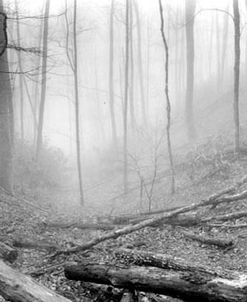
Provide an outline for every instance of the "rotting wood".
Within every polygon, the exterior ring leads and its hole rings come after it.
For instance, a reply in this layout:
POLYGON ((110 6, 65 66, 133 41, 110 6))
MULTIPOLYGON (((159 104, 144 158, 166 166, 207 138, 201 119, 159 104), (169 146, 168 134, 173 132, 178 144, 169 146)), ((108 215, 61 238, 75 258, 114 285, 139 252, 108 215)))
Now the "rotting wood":
POLYGON ((106 264, 85 264, 79 263, 65 266, 65 275, 68 279, 86 281, 103 284, 108 284, 120 288, 133 289, 146 292, 152 292, 182 299, 183 301, 190 302, 246 302, 247 296, 247 276, 243 276, 238 279, 231 280, 217 277, 205 276, 203 274, 191 272, 166 270, 153 267, 145 267, 133 266, 126 268, 108 265, 106 264))

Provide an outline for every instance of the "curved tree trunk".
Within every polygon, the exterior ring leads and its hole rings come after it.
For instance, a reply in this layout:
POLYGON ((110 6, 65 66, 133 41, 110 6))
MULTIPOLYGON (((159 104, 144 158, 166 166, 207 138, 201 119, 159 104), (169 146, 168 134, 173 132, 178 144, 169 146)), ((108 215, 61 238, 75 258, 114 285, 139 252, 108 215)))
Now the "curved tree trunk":
POLYGON ((161 0, 159 0, 159 4, 161 23, 161 28, 160 28, 166 56, 165 69, 166 74, 165 83, 166 105, 167 103, 167 124, 166 129, 167 139, 167 143, 169 159, 171 171, 171 194, 175 193, 175 173, 174 168, 172 151, 170 135, 171 107, 169 95, 169 85, 168 87, 169 81, 169 52, 167 42, 164 31, 164 23, 163 12, 163 8, 161 0))

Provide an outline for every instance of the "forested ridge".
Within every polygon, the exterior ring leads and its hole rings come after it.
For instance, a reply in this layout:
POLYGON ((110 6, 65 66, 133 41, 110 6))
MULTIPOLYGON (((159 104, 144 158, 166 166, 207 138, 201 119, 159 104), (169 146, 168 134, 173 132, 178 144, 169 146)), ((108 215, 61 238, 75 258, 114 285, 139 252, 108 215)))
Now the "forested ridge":
POLYGON ((34 3, 30 0, 0 0, 0 301, 24 302, 29 301, 106 301, 133 302, 195 301, 236 302, 247 301, 247 267, 246 263, 247 233, 247 125, 245 116, 247 91, 245 80, 247 71, 247 2, 243 0, 180 0, 172 1, 154 0, 39 0, 34 3))

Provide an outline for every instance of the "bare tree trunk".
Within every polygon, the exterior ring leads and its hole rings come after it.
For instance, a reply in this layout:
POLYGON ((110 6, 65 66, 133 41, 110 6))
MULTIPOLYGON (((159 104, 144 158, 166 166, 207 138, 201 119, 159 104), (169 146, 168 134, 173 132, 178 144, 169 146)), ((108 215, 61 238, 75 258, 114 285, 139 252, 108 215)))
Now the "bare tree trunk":
POLYGON ((240 22, 239 5, 238 0, 233 0, 234 25, 235 37, 235 53, 234 74, 234 113, 235 135, 235 153, 239 153, 240 146, 240 142, 239 115, 239 86, 240 64, 240 22))
POLYGON ((216 20, 215 18, 216 26, 216 46, 217 64, 217 87, 216 87, 218 91, 221 89, 222 84, 220 80, 221 74, 221 59, 220 55, 221 51, 220 42, 220 33, 219 16, 217 11, 216 13, 216 20))
POLYGON ((114 101, 114 80, 113 82, 114 74, 114 25, 114 20, 115 4, 115 0, 111 0, 110 22, 110 26, 109 49, 109 95, 110 99, 109 101, 111 122, 112 132, 112 138, 113 144, 116 150, 117 150, 117 139, 116 122, 115 118, 114 101))
MULTIPOLYGON (((34 106, 35 118, 33 121, 33 143, 34 147, 37 141, 37 135, 38 131, 37 122, 38 110, 40 102, 39 103, 40 99, 40 82, 39 84, 40 79, 40 75, 39 72, 36 76, 36 80, 34 83, 34 106)), ((39 36, 38 47, 40 50, 41 48, 42 42, 42 38, 43 24, 44 22, 41 18, 40 23, 39 36)), ((41 64, 41 56, 38 56, 37 62, 37 66, 38 68, 41 64)), ((43 6, 42 12, 44 11, 44 7, 43 6)))
POLYGON ((37 137, 36 156, 36 160, 40 159, 39 158, 43 143, 43 133, 44 113, 45 109, 46 93, 47 72, 47 64, 48 44, 48 36, 49 18, 50 0, 46 0, 45 15, 44 25, 43 32, 43 52, 42 65, 42 69, 41 96, 39 112, 39 117, 38 126, 37 137))
POLYGON ((126 23, 125 44, 125 79, 124 100, 124 122, 123 120, 124 127, 123 131, 124 139, 124 151, 123 149, 124 155, 124 192, 127 193, 128 189, 128 140, 127 142, 128 136, 128 100, 129 80, 129 0, 126 0, 126 23))
POLYGON ((7 17, 4 11, 3 6, 3 2, 4 1, 0 0, 0 70, 2 71, 0 74, 0 139, 0 172, 1 170, 0 179, 0 186, 11 193, 13 189, 12 164, 12 140, 13 112, 11 111, 12 105, 12 97, 10 80, 9 73, 8 58, 6 50, 8 42, 7 31, 7 17))
POLYGON ((186 44, 187 56, 187 77, 186 97, 185 112, 187 128, 188 136, 189 139, 195 139, 196 135, 196 131, 194 123, 193 97, 194 95, 194 21, 193 17, 195 10, 196 4, 196 0, 185 0, 185 12, 186 34, 186 38, 187 46, 186 44))
POLYGON ((149 19, 147 22, 147 46, 146 63, 146 102, 147 120, 149 120, 149 103, 150 85, 149 81, 150 77, 150 28, 149 19))
MULTIPOLYGON (((222 50, 221 66, 221 70, 220 81, 222 85, 224 81, 225 66, 226 58, 227 45, 228 41, 229 27, 229 16, 225 14, 224 17, 224 30, 222 50)), ((227 7, 226 9, 227 13, 229 11, 229 7, 227 7)))
POLYGON ((81 155, 80 134, 80 112, 79 99, 78 78, 78 64, 77 43, 77 38, 76 34, 77 22, 77 0, 74 0, 74 10, 73 31, 74 53, 74 79, 75 101, 75 108, 76 130, 76 141, 77 157, 77 161, 78 177, 79 181, 80 199, 81 205, 84 205, 84 198, 83 185, 82 178, 81 159, 81 155))
POLYGON ((97 115, 99 131, 99 137, 101 136, 104 142, 105 140, 106 142, 106 136, 105 131, 104 122, 102 119, 102 114, 100 105, 101 101, 99 94, 98 79, 97 67, 96 60, 96 48, 95 51, 95 66, 94 70, 95 80, 95 96, 97 104, 97 115))
POLYGON ((166 57, 165 68, 166 73, 165 84, 165 90, 167 106, 167 124, 166 128, 167 140, 168 153, 169 157, 171 172, 171 193, 173 194, 175 191, 175 175, 174 168, 172 151, 170 135, 170 129, 171 111, 171 107, 169 95, 169 52, 167 43, 164 31, 164 23, 163 12, 163 8, 161 0, 159 0, 159 6, 161 22, 161 26, 160 29, 164 46, 165 50, 166 57))
POLYGON ((209 75, 210 77, 212 73, 212 65, 213 49, 213 38, 214 28, 213 23, 214 25, 214 19, 212 15, 211 20, 211 30, 209 36, 209 44, 208 59, 209 75))
MULTIPOLYGON (((18 64, 20 74, 19 76, 20 94, 20 123, 21 139, 22 143, 24 140, 24 99, 23 80, 23 76, 22 72, 23 70, 22 65, 21 52, 17 50, 18 64)), ((20 24, 18 18, 19 15, 18 12, 19 11, 18 4, 17 0, 15 0, 15 7, 17 19, 17 46, 20 46, 20 24)))
POLYGON ((130 112, 130 120, 132 131, 135 129, 135 121, 134 102, 134 67, 133 48, 133 13, 132 2, 130 2, 129 13, 129 23, 130 27, 129 32, 129 42, 130 62, 130 75, 129 90, 129 94, 130 112))
POLYGON ((138 6, 136 1, 134 0, 134 2, 133 0, 136 17, 137 27, 137 42, 138 62, 138 67, 139 73, 138 77, 140 82, 140 90, 141 104, 142 116, 143 124, 145 125, 147 124, 146 109, 146 102, 144 88, 144 83, 143 68, 142 49, 142 40, 141 29, 139 11, 138 6))

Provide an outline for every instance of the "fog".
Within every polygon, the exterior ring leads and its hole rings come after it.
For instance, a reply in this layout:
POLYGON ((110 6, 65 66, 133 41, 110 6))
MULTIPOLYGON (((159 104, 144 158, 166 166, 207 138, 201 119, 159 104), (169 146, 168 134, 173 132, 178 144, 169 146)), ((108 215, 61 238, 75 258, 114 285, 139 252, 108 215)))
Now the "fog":
MULTIPOLYGON (((190 3, 183 0, 171 1, 163 1, 164 33, 168 48, 168 70, 166 70, 166 52, 161 32, 161 19, 159 1, 143 0, 129 2, 128 29, 126 25, 126 1, 114 0, 114 11, 111 0, 82 0, 77 2, 75 25, 74 1, 50 1, 49 17, 45 16, 46 1, 6 1, 8 43, 14 47, 8 47, 8 59, 13 100, 14 116, 14 129, 17 140, 22 141, 38 150, 49 148, 59 150, 69 162, 71 177, 76 185, 77 163, 81 163, 82 177, 87 186, 91 186, 95 179, 103 180, 114 175, 118 184, 112 191, 119 193, 123 175, 128 176, 129 187, 138 183, 142 177, 149 179, 156 170, 161 173, 173 165, 180 165, 186 153, 219 137, 234 145, 234 124, 233 103, 234 95, 235 33, 232 0, 196 1, 196 8, 189 7, 190 3), (168 94, 171 111, 168 120, 167 101, 165 88, 167 71, 169 72, 168 83, 168 94), (47 39, 43 36, 45 23, 47 27, 47 39), (22 51, 16 51, 15 45, 21 45, 22 51), (75 64, 75 36, 77 45, 75 64), (75 88, 75 66, 76 74, 77 88, 75 88), (44 106, 41 111, 42 93, 44 106), (78 99, 74 90, 78 88, 78 99), (43 48, 47 40, 47 50, 43 48), (126 40, 126 27, 129 34, 126 40), (41 122, 41 129, 37 132, 41 122)), ((239 94, 241 135, 246 124, 244 116, 246 91, 245 85, 246 67, 246 27, 247 15, 245 1, 239 1, 240 21, 240 90, 239 94)))
MULTIPOLYGON (((110 6, 109 1, 78 1, 78 18, 79 80, 81 115, 81 122, 84 156, 91 154, 95 148, 107 148, 111 138, 109 107, 108 76, 109 16, 110 6)), ((197 1, 197 11, 203 10, 195 17, 195 88, 197 92, 195 98, 195 106, 204 106, 218 98, 210 95, 217 85, 217 64, 218 56, 222 56, 222 46, 224 35, 225 18, 229 19, 229 32, 227 36, 224 83, 220 83, 221 89, 221 94, 231 93, 232 87, 231 83, 227 82, 232 73, 234 61, 233 56, 234 48, 233 21, 223 12, 205 9, 232 9, 229 1, 197 1), (201 99, 204 94, 204 87, 211 87, 207 91, 207 101, 201 99), (217 35, 220 35, 219 48, 217 51, 217 35)), ((63 47, 65 37, 64 28, 64 16, 55 17, 63 13, 64 9, 64 2, 52 0, 51 5, 51 15, 49 34, 49 45, 47 99, 45 114, 44 135, 46 141, 50 144, 59 147, 67 154, 72 152, 70 145, 74 140, 74 135, 69 120, 73 118, 73 104, 72 74, 69 69, 63 47)), ((164 52, 159 29, 160 25, 158 1, 138 1, 140 11, 141 21, 144 84, 148 99, 147 107, 150 127, 154 127, 165 124, 164 77, 164 52)), ((184 109, 185 82, 186 70, 185 63, 186 55, 185 51, 184 1, 165 1, 165 28, 168 40, 170 57, 170 87, 172 110, 172 119, 174 124, 182 122, 184 109)), ((124 70, 124 3, 117 1, 117 11, 114 21, 115 38, 114 87, 116 96, 115 104, 119 135, 121 137, 121 102, 123 86, 123 77, 118 74, 124 70)), ((37 46, 39 31, 37 20, 24 19, 21 23, 22 43, 27 46, 37 46)), ((138 108, 140 100, 138 81, 136 24, 133 24, 134 35, 133 39, 134 43, 135 95, 137 111, 137 122, 140 127, 141 113, 138 108)), ((40 15, 44 1, 23 1, 20 5, 20 15, 40 15)), ((31 69, 36 58, 26 54, 24 66, 31 69)), ((245 3, 240 1, 242 15, 241 22, 244 27, 246 16, 245 3)), ((241 40, 243 49, 245 49, 245 28, 241 40)), ((13 71, 16 67, 16 58, 11 60, 13 71)), ((26 127, 28 132, 30 120, 25 118, 26 127)), ((71 13, 72 2, 68 0, 68 7, 71 13)), ((9 27, 15 26, 16 21, 10 21, 9 27)), ((9 1, 10 13, 14 4, 9 1)), ((18 85, 15 89, 15 95, 19 94, 18 85)), ((26 140, 31 135, 26 132, 26 140)), ((244 54, 241 61, 245 61, 244 54)))

